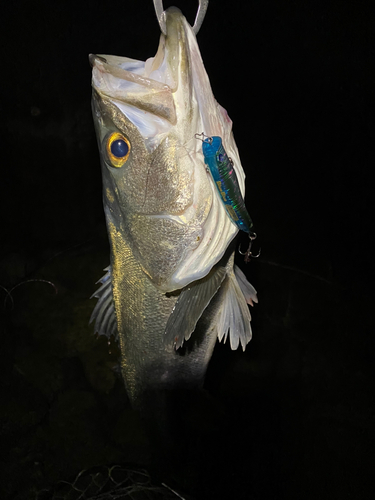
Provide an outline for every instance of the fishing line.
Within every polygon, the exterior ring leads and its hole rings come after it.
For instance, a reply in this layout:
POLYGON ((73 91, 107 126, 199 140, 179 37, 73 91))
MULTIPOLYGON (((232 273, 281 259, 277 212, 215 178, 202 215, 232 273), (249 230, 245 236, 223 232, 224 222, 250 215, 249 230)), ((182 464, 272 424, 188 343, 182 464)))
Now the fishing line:
POLYGON ((5 311, 7 300, 8 302, 8 297, 11 301, 12 305, 11 310, 15 309, 14 308, 14 300, 12 294, 13 291, 22 285, 32 282, 41 282, 46 283, 50 285, 54 288, 55 292, 55 294, 58 294, 58 290, 55 284, 52 282, 48 280, 40 279, 30 279, 21 282, 12 287, 10 290, 6 289, 4 286, 0 285, 0 288, 4 290, 6 294, 6 296, 4 300, 4 309, 5 311))
MULTIPOLYGON (((180 159, 185 157, 186 156, 196 155, 197 153, 201 153, 201 151, 199 149, 189 148, 186 147, 189 143, 196 140, 195 135, 190 139, 189 139, 184 143, 180 145, 177 147, 177 151, 179 151, 183 148, 186 152, 186 154, 178 157, 180 159)), ((203 159, 203 154, 202 157, 203 159)))
POLYGON ((269 265, 275 267, 279 267, 288 271, 290 271, 307 276, 308 277, 321 281, 328 284, 333 285, 332 281, 328 279, 323 277, 295 267, 278 263, 274 261, 265 260, 261 258, 256 261, 261 264, 269 265))

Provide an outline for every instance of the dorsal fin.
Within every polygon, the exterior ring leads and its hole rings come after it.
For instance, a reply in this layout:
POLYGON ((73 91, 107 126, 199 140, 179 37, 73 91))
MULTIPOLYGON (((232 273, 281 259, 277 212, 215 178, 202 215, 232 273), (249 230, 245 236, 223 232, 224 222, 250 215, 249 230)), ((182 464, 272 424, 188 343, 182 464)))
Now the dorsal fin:
POLYGON ((90 325, 95 319, 95 326, 94 331, 98 333, 98 335, 105 335, 108 339, 113 335, 116 341, 118 340, 118 336, 116 316, 114 307, 112 291, 111 272, 111 266, 109 266, 103 270, 108 272, 96 283, 101 283, 100 288, 91 296, 99 299, 93 311, 89 321, 90 325))

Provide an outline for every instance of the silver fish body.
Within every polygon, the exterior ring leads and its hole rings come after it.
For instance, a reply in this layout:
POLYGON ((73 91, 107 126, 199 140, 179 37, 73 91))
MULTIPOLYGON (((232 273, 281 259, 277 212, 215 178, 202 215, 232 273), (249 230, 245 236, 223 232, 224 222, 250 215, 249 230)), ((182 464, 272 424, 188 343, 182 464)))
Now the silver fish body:
POLYGON ((233 262, 233 240, 238 230, 227 215, 205 166, 200 141, 195 139, 195 134, 203 130, 205 134, 220 136, 234 162, 240 188, 244 195, 244 176, 227 114, 215 101, 192 29, 178 9, 171 8, 166 11, 166 35, 162 34, 157 55, 145 62, 114 56, 90 56, 93 72, 93 114, 101 159, 103 182, 103 200, 111 251, 109 268, 96 295, 99 300, 92 316, 98 333, 118 336, 121 353, 121 367, 127 391, 134 407, 143 408, 148 394, 201 385, 217 338, 226 340, 229 332, 231 348, 244 347, 251 337, 250 316, 247 304, 257 301, 256 292, 233 262))

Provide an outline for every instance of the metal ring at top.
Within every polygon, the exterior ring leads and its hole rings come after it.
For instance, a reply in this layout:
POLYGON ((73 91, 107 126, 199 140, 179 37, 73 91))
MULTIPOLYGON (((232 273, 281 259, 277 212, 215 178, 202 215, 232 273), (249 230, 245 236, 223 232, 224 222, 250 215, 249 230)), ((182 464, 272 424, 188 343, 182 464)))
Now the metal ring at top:
MULTIPOLYGON (((192 28, 195 34, 197 34, 203 22, 208 6, 209 0, 199 0, 199 4, 198 9, 194 23, 192 28)), ((164 11, 163 4, 162 0, 153 0, 156 14, 162 33, 166 36, 166 23, 164 11)))

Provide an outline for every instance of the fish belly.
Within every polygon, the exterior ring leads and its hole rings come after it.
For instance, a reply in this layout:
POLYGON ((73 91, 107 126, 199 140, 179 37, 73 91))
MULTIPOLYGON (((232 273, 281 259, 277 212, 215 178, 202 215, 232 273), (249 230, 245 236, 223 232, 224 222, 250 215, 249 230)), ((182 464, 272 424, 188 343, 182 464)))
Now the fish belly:
POLYGON ((220 293, 215 297, 198 322, 192 339, 177 351, 172 344, 165 344, 164 339, 166 324, 178 298, 178 293, 164 293, 155 287, 142 269, 129 246, 115 229, 110 229, 112 279, 113 295, 118 327, 121 356, 121 368, 128 394, 133 406, 141 410, 151 392, 169 391, 196 388, 202 386, 205 374, 217 337, 217 333, 214 326, 214 317, 220 302, 220 293))

